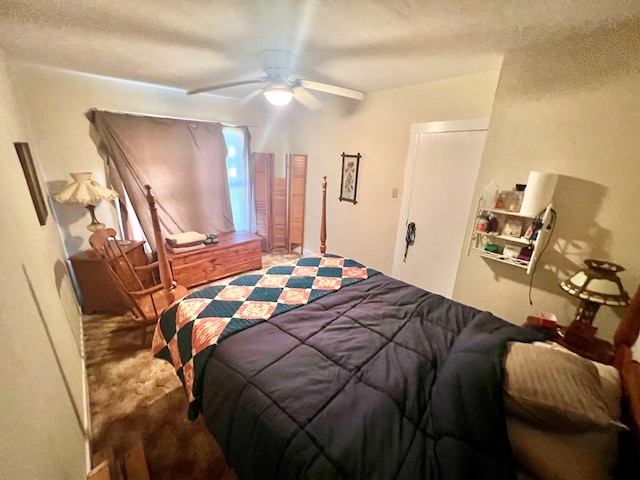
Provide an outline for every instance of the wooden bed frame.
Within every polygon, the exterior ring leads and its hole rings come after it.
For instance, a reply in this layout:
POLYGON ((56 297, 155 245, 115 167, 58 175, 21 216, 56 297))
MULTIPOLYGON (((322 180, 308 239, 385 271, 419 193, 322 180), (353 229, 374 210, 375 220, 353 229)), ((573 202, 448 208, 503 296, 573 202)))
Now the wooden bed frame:
POLYGON ((632 433, 627 440, 621 442, 621 463, 622 471, 631 473, 628 478, 640 478, 640 363, 633 360, 631 348, 636 341, 640 330, 640 286, 634 295, 628 311, 615 332, 614 339, 615 360, 614 365, 621 374, 623 392, 622 393, 622 402, 623 422, 631 428, 632 433))

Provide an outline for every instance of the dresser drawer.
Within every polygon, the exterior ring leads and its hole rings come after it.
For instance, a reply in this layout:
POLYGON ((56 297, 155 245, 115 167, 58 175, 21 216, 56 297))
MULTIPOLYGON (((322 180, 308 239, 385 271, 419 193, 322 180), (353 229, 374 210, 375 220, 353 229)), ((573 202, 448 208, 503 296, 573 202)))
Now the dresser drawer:
POLYGON ((178 266, 174 266, 173 271, 175 280, 178 284, 189 287, 202 284, 225 276, 225 267, 216 258, 212 257, 208 258, 200 258, 196 261, 178 266))

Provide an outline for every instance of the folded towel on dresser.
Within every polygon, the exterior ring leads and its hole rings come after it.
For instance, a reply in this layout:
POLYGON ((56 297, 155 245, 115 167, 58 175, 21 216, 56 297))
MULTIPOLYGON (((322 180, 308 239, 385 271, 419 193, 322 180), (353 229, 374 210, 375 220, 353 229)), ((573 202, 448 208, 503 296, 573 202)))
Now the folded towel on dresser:
POLYGON ((206 243, 206 239, 205 241, 200 240, 191 242, 183 243, 179 243, 175 241, 168 238, 166 240, 166 244, 171 246, 175 248, 188 247, 200 245, 206 243))
POLYGON ((166 240, 170 240, 176 244, 182 246, 189 243, 196 242, 202 242, 207 239, 207 235, 197 232, 191 231, 168 235, 166 240))
POLYGON ((201 242, 197 245, 189 246, 183 247, 185 246, 175 247, 170 244, 171 243, 166 242, 166 249, 170 252, 176 254, 180 253, 184 253, 199 250, 204 248, 208 246, 201 242))

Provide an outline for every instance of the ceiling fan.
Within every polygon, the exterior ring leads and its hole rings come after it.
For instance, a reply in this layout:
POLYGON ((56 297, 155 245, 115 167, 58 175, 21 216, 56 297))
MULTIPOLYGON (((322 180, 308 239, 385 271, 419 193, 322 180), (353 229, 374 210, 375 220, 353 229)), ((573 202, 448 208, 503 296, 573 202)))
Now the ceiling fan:
POLYGON ((309 90, 317 91, 359 100, 364 100, 364 93, 360 91, 323 83, 292 77, 293 71, 293 56, 290 52, 282 50, 264 50, 258 53, 258 60, 264 72, 264 76, 260 78, 223 83, 202 87, 187 91, 188 95, 247 85, 262 85, 242 100, 245 102, 261 94, 272 104, 278 106, 286 105, 295 97, 297 101, 310 108, 314 109, 319 108, 320 102, 309 90))

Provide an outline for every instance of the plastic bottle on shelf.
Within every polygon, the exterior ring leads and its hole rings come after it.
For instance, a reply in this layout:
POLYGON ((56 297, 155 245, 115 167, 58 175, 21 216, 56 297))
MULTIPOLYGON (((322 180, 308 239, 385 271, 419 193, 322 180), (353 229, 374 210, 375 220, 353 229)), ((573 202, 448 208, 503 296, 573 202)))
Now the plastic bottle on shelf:
POLYGON ((512 212, 519 212, 521 208, 522 203, 524 196, 524 191, 527 185, 523 184, 516 184, 516 187, 511 199, 508 210, 512 212))
POLYGON ((483 189, 481 207, 487 209, 494 208, 496 196, 498 191, 498 186, 493 179, 491 182, 485 185, 483 189))

